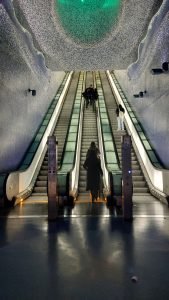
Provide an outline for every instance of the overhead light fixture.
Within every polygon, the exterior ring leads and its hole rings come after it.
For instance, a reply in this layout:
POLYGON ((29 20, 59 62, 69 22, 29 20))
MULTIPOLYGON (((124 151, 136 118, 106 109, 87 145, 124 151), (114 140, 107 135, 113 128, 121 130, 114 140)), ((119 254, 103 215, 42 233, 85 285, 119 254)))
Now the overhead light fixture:
POLYGON ((32 92, 32 96, 36 96, 36 90, 32 89, 34 90, 28 89, 28 92, 32 92))
POLYGON ((141 91, 137 94, 132 95, 136 98, 143 98, 145 96, 143 95, 147 93, 147 91, 146 90, 142 91, 141 91))
POLYGON ((163 73, 163 70, 160 68, 153 68, 155 69, 151 69, 152 76, 153 75, 159 75, 163 73))
POLYGON ((163 71, 168 72, 169 70, 169 62, 164 62, 162 65, 162 67, 163 71))

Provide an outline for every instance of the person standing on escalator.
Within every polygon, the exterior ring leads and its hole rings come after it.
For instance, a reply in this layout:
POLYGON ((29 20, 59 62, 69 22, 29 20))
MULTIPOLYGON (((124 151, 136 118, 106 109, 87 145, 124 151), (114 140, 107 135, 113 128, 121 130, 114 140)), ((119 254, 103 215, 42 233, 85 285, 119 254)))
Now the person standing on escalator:
POLYGON ((94 88, 93 93, 93 101, 92 105, 93 107, 93 111, 96 111, 96 101, 97 101, 99 97, 98 93, 97 88, 94 88))
POLYGON ((103 172, 101 167, 101 163, 99 155, 100 153, 99 149, 96 147, 95 142, 91 142, 91 145, 87 152, 86 159, 83 165, 83 166, 87 171, 87 177, 86 190, 91 192, 92 198, 92 202, 97 201, 97 199, 99 195, 100 188, 100 184, 101 176, 103 176, 103 172))
POLYGON ((95 142, 93 141, 92 141, 86 155, 86 159, 90 154, 90 153, 94 151, 99 158, 100 155, 100 151, 98 147, 97 147, 95 142))
POLYGON ((93 106, 94 92, 93 85, 91 84, 90 86, 86 88, 84 92, 81 94, 84 96, 86 103, 86 109, 87 109, 89 104, 93 106))
POLYGON ((83 98, 84 96, 85 102, 85 107, 87 110, 89 103, 89 99, 87 89, 82 93, 83 98))
POLYGON ((117 130, 124 130, 124 117, 125 109, 121 106, 123 105, 119 104, 116 110, 117 120, 118 126, 117 130))

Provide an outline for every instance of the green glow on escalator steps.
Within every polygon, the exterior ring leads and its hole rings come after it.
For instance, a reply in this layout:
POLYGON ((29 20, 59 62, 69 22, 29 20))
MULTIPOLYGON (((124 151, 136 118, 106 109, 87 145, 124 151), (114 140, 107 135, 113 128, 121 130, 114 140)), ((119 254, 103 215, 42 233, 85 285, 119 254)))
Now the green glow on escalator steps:
POLYGON ((59 18, 60 23, 66 33, 77 42, 92 44, 101 41, 112 29, 116 23, 120 10, 122 0, 55 0, 55 9, 57 14, 59 18))

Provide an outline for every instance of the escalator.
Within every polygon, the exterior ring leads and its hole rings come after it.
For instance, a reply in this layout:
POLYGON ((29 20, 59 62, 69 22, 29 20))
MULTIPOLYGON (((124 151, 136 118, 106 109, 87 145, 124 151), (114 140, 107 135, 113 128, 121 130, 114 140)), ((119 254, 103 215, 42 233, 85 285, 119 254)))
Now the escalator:
MULTIPOLYGON (((89 202, 90 200, 90 196, 88 191, 86 191, 86 171, 83 167, 83 166, 86 156, 87 151, 92 141, 94 141, 98 148, 98 139, 97 122, 97 118, 96 111, 93 112, 93 108, 90 104, 87 109, 84 107, 83 121, 82 138, 81 145, 80 166, 79 174, 78 195, 78 203, 83 202, 89 202)), ((93 72, 86 72, 86 87, 90 86, 92 84, 94 87, 94 81, 93 72)))
MULTIPOLYGON (((64 147, 64 145, 70 121, 72 111, 73 103, 74 105, 75 96, 79 79, 79 72, 74 72, 70 86, 66 96, 64 102, 58 121, 53 133, 55 135, 58 142, 58 168, 60 165, 61 159, 64 147)), ((33 190, 32 196, 45 195, 47 195, 47 183, 48 161, 48 153, 47 151, 45 156, 35 183, 33 190)))
MULTIPOLYGON (((106 165, 102 162, 103 171, 107 169, 113 178, 113 195, 121 196, 121 171, 119 168, 119 160, 121 164, 121 148, 122 136, 128 132, 126 131, 117 132, 117 120, 115 111, 117 106, 116 100, 109 82, 107 77, 106 72, 75 72, 71 77, 71 82, 68 92, 65 84, 65 91, 68 95, 62 97, 63 105, 59 105, 60 109, 54 124, 57 124, 53 132, 58 141, 58 166, 62 165, 59 172, 60 195, 69 199, 76 199, 80 202, 90 202, 90 197, 89 192, 86 192, 86 171, 83 167, 87 151, 92 141, 99 145, 101 152, 101 156, 105 161, 106 165), (89 105, 88 109, 83 109, 81 96, 85 86, 89 86, 92 84, 99 89, 100 94, 97 112, 93 112, 93 107, 89 105), (112 131, 114 137, 112 141, 112 131), (111 123, 110 129, 108 123, 111 123), (118 152, 118 157, 115 153, 118 152), (77 167, 77 172, 74 171, 77 167), (115 147, 113 144, 115 140, 115 147)), ((25 199, 30 196, 33 188, 33 196, 47 196, 47 182, 48 160, 48 154, 46 153, 43 163, 39 164, 34 177, 36 180, 35 185, 28 187, 25 194, 25 189, 22 189, 19 195, 17 186, 24 185, 27 180, 24 172, 33 155, 31 150, 38 147, 37 139, 42 136, 46 128, 47 118, 44 120, 40 129, 42 133, 38 133, 34 143, 30 149, 29 157, 24 159, 24 163, 18 177, 18 173, 10 174, 7 184, 7 188, 9 196, 8 199, 12 200, 13 195, 18 195, 18 201, 25 199), (16 185, 16 178, 20 184, 16 185), (38 171, 41 164, 40 171, 38 171), (16 193, 14 189, 16 187, 16 193), (24 198, 22 194, 23 190, 24 198)), ((132 165, 133 187, 134 195, 150 195, 149 188, 152 194, 153 191, 146 181, 144 175, 137 158, 132 148, 132 165)), ((104 197, 110 194, 109 187, 104 183, 104 197)), ((160 167, 157 159, 154 163, 156 168, 160 167)), ((140 129, 139 125, 136 126, 139 127, 141 138, 145 137, 140 129)), ((51 106, 55 106, 60 96, 56 100, 51 106)), ((127 112, 130 111, 125 101, 125 107, 127 107, 127 112)), ((107 180, 109 175, 103 177, 107 180)), ((134 124, 138 121, 134 119, 134 124)), ((48 135, 45 136, 45 142, 48 135)), ((161 192, 160 196, 164 198, 161 192)), ((40 157, 43 159, 44 154, 40 157)), ((152 154, 152 149, 149 153, 152 154)))
MULTIPOLYGON (((111 88, 110 86, 105 72, 100 72, 100 75, 102 83, 102 87, 104 92, 105 100, 109 117, 114 137, 114 139, 119 158, 121 164, 121 156, 122 136, 128 133, 126 130, 122 131, 117 131, 117 121, 116 112, 117 104, 111 88)), ((132 170, 133 190, 133 194, 135 195, 144 194, 148 194, 149 196, 149 189, 146 181, 140 166, 136 155, 134 150, 132 146, 131 154, 132 164, 132 170)))

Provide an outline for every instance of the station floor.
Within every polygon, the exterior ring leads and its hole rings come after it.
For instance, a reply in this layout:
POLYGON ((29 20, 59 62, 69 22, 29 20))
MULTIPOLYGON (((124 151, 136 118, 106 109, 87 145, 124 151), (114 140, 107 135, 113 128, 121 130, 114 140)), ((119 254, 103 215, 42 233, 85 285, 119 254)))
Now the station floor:
POLYGON ((49 222, 47 214, 47 205, 46 201, 36 202, 27 201, 9 211, 0 211, 0 300, 6 300, 10 299, 17 300, 51 300, 55 299, 62 300, 88 300, 92 299, 107 300, 111 299, 128 300, 169 299, 169 208, 152 197, 133 197, 133 222, 124 221, 122 215, 117 214, 116 210, 107 208, 105 203, 77 203, 73 209, 65 208, 55 221, 49 222))

